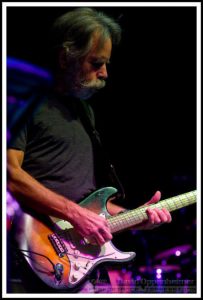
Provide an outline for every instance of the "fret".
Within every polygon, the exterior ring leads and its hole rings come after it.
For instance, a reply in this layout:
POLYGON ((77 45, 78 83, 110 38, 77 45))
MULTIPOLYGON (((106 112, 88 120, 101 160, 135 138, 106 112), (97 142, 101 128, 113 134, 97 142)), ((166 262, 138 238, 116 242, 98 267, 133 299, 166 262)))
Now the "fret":
MULTIPOLYGON (((147 220, 148 217, 146 212, 147 206, 145 207, 137 208, 119 215, 107 217, 107 221, 110 227, 112 233, 126 229, 138 224, 145 220, 147 220)), ((173 211, 183 207, 187 206, 196 202, 196 191, 192 191, 178 196, 172 197, 154 204, 149 205, 151 209, 152 208, 158 208, 160 209, 166 207, 169 211, 173 211)))

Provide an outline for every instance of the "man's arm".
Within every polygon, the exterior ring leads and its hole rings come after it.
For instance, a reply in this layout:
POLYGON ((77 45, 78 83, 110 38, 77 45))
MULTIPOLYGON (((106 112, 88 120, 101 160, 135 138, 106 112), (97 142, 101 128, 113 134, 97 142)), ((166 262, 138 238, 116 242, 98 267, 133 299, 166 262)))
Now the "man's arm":
POLYGON ((24 152, 19 150, 9 149, 7 153, 8 179, 8 188, 11 192, 21 204, 30 208, 39 213, 45 214, 69 221, 79 233, 84 237, 95 240, 95 242, 101 245, 112 238, 107 222, 104 218, 89 210, 80 206, 72 201, 52 191, 41 184, 21 168, 24 157, 24 152))

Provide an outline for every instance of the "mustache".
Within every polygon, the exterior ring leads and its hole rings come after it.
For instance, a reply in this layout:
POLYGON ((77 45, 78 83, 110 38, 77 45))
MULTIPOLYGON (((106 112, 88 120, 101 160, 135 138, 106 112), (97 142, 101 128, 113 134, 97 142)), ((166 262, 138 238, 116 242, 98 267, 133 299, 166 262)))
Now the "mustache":
POLYGON ((81 87, 83 88, 98 89, 104 88, 106 84, 105 80, 101 79, 95 79, 97 80, 86 81, 82 81, 81 83, 81 87))

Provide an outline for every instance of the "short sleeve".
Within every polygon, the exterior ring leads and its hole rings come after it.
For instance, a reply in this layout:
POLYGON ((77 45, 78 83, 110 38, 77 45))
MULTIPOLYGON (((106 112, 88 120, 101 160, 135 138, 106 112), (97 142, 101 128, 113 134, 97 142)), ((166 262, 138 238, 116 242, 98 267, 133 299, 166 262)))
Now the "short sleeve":
POLYGON ((28 124, 26 122, 22 127, 17 130, 15 130, 15 133, 11 134, 11 136, 7 146, 8 149, 14 149, 21 150, 25 152, 27 141, 27 128, 28 124))

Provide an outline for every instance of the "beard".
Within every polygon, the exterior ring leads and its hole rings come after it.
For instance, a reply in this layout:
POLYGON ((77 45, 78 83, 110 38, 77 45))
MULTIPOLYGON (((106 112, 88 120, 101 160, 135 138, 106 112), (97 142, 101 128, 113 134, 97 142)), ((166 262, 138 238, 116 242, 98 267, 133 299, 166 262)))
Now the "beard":
POLYGON ((86 100, 88 99, 99 90, 105 87, 106 83, 105 80, 99 79, 95 79, 97 80, 80 80, 78 84, 76 89, 74 89, 74 96, 82 100, 86 100))
POLYGON ((73 63, 71 69, 69 66, 69 68, 64 75, 65 81, 66 91, 65 93, 82 100, 84 100, 88 99, 94 94, 101 89, 105 87, 106 83, 104 79, 99 79, 89 80, 85 79, 85 74, 81 72, 81 64, 78 62, 74 63, 73 63))

